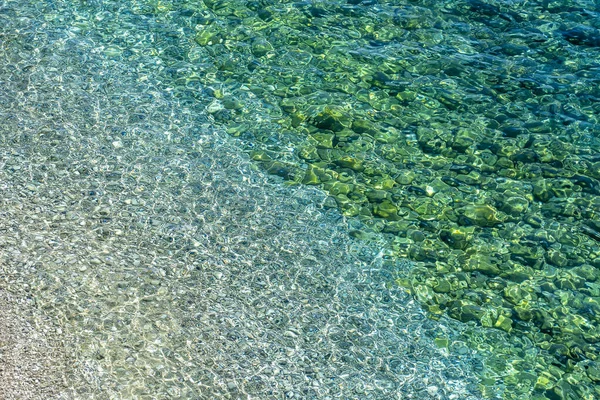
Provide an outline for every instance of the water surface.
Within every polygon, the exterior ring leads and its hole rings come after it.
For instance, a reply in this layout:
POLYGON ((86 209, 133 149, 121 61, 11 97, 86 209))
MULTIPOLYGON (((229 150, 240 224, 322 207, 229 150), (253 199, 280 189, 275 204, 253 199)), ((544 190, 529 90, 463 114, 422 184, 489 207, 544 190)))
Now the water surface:
POLYGON ((594 1, 302 1, 172 1, 2 3, 2 99, 5 184, 11 219, 33 239, 24 240, 22 279, 40 286, 49 312, 73 320, 71 334, 80 341, 81 360, 94 360, 112 393, 134 393, 154 375, 157 388, 171 396, 234 390, 253 396, 375 398, 449 396, 452 391, 471 391, 470 380, 475 379, 482 395, 491 398, 597 398, 599 322, 598 127, 600 11, 594 1), (250 390, 235 370, 283 371, 264 364, 279 351, 291 364, 295 379, 275 374, 250 390), (206 360, 226 348, 228 356, 201 373, 197 337, 206 337, 206 360), (311 337, 324 346, 319 357, 292 362, 299 349, 310 348, 311 337), (222 331, 202 331, 202 315, 222 319, 222 331), (264 346, 244 368, 238 365, 258 337, 264 346), (39 240, 41 226, 53 237, 42 247, 39 240), (314 301, 324 309, 314 314, 308 308, 314 301), (196 375, 181 368, 184 359, 196 375))

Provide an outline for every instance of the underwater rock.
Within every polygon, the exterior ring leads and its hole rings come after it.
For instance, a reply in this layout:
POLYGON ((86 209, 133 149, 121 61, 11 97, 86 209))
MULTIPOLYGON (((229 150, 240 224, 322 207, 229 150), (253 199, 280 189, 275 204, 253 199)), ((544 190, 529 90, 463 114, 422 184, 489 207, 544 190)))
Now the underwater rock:
POLYGON ((464 250, 469 247, 473 239, 473 235, 474 231, 473 228, 460 227, 450 230, 442 230, 439 235, 441 240, 443 241, 451 247, 457 249, 464 250))
POLYGON ((502 215, 493 207, 489 205, 468 205, 457 210, 458 212, 463 218, 459 219, 459 223, 462 225, 477 225, 483 227, 492 227, 502 223, 506 220, 506 217, 502 215))
POLYGON ((595 47, 600 47, 600 32, 599 30, 589 26, 580 25, 567 30, 561 31, 561 33, 566 40, 573 44, 582 46, 595 47))
POLYGON ((254 40, 253 41, 251 47, 252 54, 257 57, 262 57, 274 49, 270 42, 263 38, 258 38, 254 40))
POLYGON ((600 381, 600 365, 597 364, 599 363, 594 362, 590 362, 584 367, 587 375, 593 382, 599 383, 600 381))
POLYGON ((339 107, 335 106, 325 106, 321 111, 311 118, 311 123, 318 128, 335 132, 339 132, 345 128, 349 128, 352 124, 352 119, 348 116, 346 111, 339 107))
POLYGON ((467 271, 477 271, 489 276, 497 276, 501 271, 495 260, 492 256, 480 253, 476 253, 470 258, 468 263, 463 267, 467 271))
POLYGON ((464 300, 458 301, 452 304, 449 309, 449 314, 454 318, 459 320, 463 322, 468 322, 472 321, 479 322, 486 312, 484 308, 468 302, 464 300))
POLYGON ((382 218, 392 221, 400 219, 400 217, 398 214, 398 210, 397 206, 388 200, 384 200, 380 203, 374 205, 373 210, 373 214, 382 218))

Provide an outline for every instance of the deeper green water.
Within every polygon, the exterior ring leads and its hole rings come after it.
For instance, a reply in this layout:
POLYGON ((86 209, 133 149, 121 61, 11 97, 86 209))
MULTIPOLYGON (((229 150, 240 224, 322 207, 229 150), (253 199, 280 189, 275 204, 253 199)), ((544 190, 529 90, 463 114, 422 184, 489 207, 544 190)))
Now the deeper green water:
MULTIPOLYGON (((590 399, 599 397, 600 289, 600 152, 600 6, 594 1, 174 1, 44 2, 28 23, 16 2, 1 3, 0 16, 16 26, 0 29, 2 49, 21 70, 12 74, 31 77, 11 89, 24 95, 5 101, 4 108, 41 106, 27 89, 36 85, 72 101, 73 113, 90 117, 89 124, 106 136, 96 150, 101 187, 124 185, 124 178, 151 177, 155 199, 174 189, 203 152, 191 145, 208 132, 226 131, 237 150, 247 151, 256 166, 276 177, 274 185, 315 186, 329 196, 325 198, 312 191, 304 200, 343 213, 348 239, 378 249, 390 273, 377 282, 400 293, 404 287, 428 313, 430 324, 453 327, 448 331, 432 333, 426 340, 455 356, 473 354, 461 367, 466 376, 475 375, 482 395, 489 398, 590 399), (40 43, 54 43, 64 54, 39 54, 59 62, 43 72, 30 67, 22 53, 35 54, 36 45, 11 45, 29 24, 36 24, 40 43), (83 91, 95 94, 79 106, 72 93, 61 94, 60 74, 61 63, 71 54, 87 72, 71 71, 83 91), (128 165, 127 175, 110 170, 109 160, 122 149, 128 150, 113 163, 128 165), (156 155, 145 158, 143 143, 164 144, 166 152, 148 145, 156 155), (465 348, 450 345, 458 336, 465 348), (143 174, 149 163, 157 170, 143 174), (104 92, 106 104, 96 100, 104 92)), ((185 208, 202 192, 200 183, 187 182, 192 195, 180 204, 185 208)), ((220 215, 235 213, 238 206, 214 202, 220 215)), ((305 225, 306 247, 316 243, 312 225, 305 225)), ((375 391, 372 398, 388 398, 393 391, 375 391)), ((222 177, 225 188, 244 188, 222 177)), ((92 155, 93 133, 84 153, 92 155)), ((387 307, 381 298, 370 307, 387 307)), ((417 399, 434 395, 416 391, 417 399)))

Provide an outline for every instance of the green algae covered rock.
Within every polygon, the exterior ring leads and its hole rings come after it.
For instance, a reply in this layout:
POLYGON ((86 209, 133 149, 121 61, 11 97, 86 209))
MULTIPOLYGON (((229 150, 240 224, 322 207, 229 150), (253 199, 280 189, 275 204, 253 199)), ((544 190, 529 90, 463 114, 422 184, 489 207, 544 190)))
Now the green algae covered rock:
POLYGON ((483 227, 491 227, 500 224, 506 220, 506 217, 498 212, 494 207, 487 205, 468 205, 457 210, 458 214, 463 217, 461 220, 461 224, 466 225, 475 225, 483 227))
POLYGON ((388 200, 385 200, 380 203, 373 206, 373 214, 379 217, 389 220, 393 221, 399 219, 397 206, 388 200))
POLYGON ((489 276, 496 276, 500 274, 500 269, 493 257, 483 254, 477 253, 470 258, 468 263, 463 268, 468 271, 476 271, 489 276))

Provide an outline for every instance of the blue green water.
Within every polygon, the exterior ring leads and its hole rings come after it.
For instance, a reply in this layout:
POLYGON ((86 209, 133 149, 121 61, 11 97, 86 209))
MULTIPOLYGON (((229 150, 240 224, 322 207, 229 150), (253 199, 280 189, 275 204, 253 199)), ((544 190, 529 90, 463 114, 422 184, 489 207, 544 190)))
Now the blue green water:
POLYGON ((594 1, 175 1, 6 1, 0 2, 0 122, 2 205, 2 271, 8 289, 34 297, 40 309, 59 323, 76 359, 67 386, 76 398, 423 398, 592 399, 599 396, 600 286, 599 159, 600 8, 594 1))

